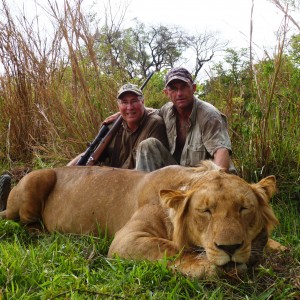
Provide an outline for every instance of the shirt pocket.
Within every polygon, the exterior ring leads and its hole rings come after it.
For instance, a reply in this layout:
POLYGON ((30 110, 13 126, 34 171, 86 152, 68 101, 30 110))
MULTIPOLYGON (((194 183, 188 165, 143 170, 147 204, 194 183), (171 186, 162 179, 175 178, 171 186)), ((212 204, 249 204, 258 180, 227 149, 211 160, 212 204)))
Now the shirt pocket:
POLYGON ((197 144, 195 145, 189 145, 187 148, 187 156, 186 165, 189 166, 195 166, 199 165, 200 161, 203 160, 208 159, 209 157, 209 155, 204 145, 202 144, 197 144))

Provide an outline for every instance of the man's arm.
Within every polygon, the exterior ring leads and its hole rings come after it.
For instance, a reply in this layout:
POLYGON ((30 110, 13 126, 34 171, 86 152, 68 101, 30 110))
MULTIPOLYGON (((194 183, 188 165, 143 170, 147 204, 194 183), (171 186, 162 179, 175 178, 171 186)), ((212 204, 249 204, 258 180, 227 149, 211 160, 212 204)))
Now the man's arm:
POLYGON ((121 115, 120 112, 117 112, 109 116, 102 122, 101 127, 104 125, 108 125, 116 121, 119 116, 121 115))
POLYGON ((165 125, 162 119, 157 114, 156 119, 157 117, 157 122, 155 122, 155 126, 152 126, 152 128, 149 133, 149 137, 151 137, 155 138, 161 142, 166 148, 168 151, 169 149, 169 144, 165 125))
POLYGON ((224 148, 220 148, 216 150, 213 156, 213 159, 214 163, 223 169, 227 172, 229 171, 230 161, 230 157, 228 149, 224 148))
POLYGON ((67 165, 68 166, 76 166, 77 163, 80 158, 84 153, 82 153, 78 155, 70 161, 67 165))

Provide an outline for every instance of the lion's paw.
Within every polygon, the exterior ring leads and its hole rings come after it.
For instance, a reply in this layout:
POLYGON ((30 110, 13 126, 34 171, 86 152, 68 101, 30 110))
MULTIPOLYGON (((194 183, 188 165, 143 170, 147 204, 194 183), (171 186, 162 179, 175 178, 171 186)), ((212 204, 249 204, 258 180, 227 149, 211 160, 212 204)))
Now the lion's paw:
POLYGON ((193 278, 203 279, 208 278, 218 277, 218 275, 220 271, 219 267, 210 263, 206 260, 197 258, 192 259, 188 259, 186 260, 181 258, 181 259, 176 260, 174 264, 172 266, 173 271, 182 273, 184 275, 193 278))
POLYGON ((272 239, 269 239, 267 244, 266 247, 266 251, 269 252, 275 251, 282 252, 286 251, 288 248, 284 246, 278 242, 272 239))

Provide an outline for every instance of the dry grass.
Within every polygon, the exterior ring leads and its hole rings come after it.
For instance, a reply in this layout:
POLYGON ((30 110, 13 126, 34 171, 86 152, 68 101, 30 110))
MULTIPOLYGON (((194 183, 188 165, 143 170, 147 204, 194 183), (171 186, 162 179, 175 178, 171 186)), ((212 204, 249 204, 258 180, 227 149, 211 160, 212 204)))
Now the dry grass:
POLYGON ((87 141, 92 139, 98 131, 101 120, 116 109, 115 96, 118 83, 112 76, 102 74, 97 65, 97 59, 94 50, 94 38, 88 25, 88 21, 81 12, 81 1, 77 1, 72 8, 67 0, 63 8, 49 4, 48 13, 52 17, 53 31, 53 39, 49 40, 45 37, 45 33, 41 33, 38 19, 29 22, 24 15, 18 18, 12 16, 5 0, 2 0, 3 18, 0 24, 0 62, 3 66, 4 70, 0 79, 1 144, 7 158, 11 164, 14 160, 27 161, 34 159, 48 159, 54 162, 66 157, 71 157, 86 147, 79 141, 87 141))

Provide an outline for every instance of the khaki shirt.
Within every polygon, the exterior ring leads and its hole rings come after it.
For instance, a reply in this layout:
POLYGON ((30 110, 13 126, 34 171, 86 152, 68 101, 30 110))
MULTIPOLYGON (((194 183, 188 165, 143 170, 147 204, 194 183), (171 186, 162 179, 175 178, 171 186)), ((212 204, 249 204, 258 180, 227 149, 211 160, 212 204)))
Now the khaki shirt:
POLYGON ((109 144, 107 148, 101 157, 100 164, 103 165, 120 168, 131 169, 135 168, 136 162, 136 156, 137 148, 140 142, 150 137, 153 137, 159 140, 169 149, 168 142, 165 125, 162 118, 154 112, 147 112, 145 109, 145 113, 138 128, 133 132, 129 129, 126 122, 124 120, 121 126, 116 135, 109 144))
MULTIPOLYGON (((222 148, 227 148, 231 154, 231 144, 227 128, 227 123, 226 116, 220 112, 212 105, 204 101, 198 99, 194 96, 194 103, 192 111, 188 121, 190 122, 185 144, 183 148, 180 160, 180 165, 185 166, 197 166, 201 160, 212 158, 217 149, 222 148)), ((177 134, 176 129, 176 113, 172 102, 168 102, 159 110, 159 114, 163 117, 166 127, 170 151, 173 156, 175 151, 177 134)))

